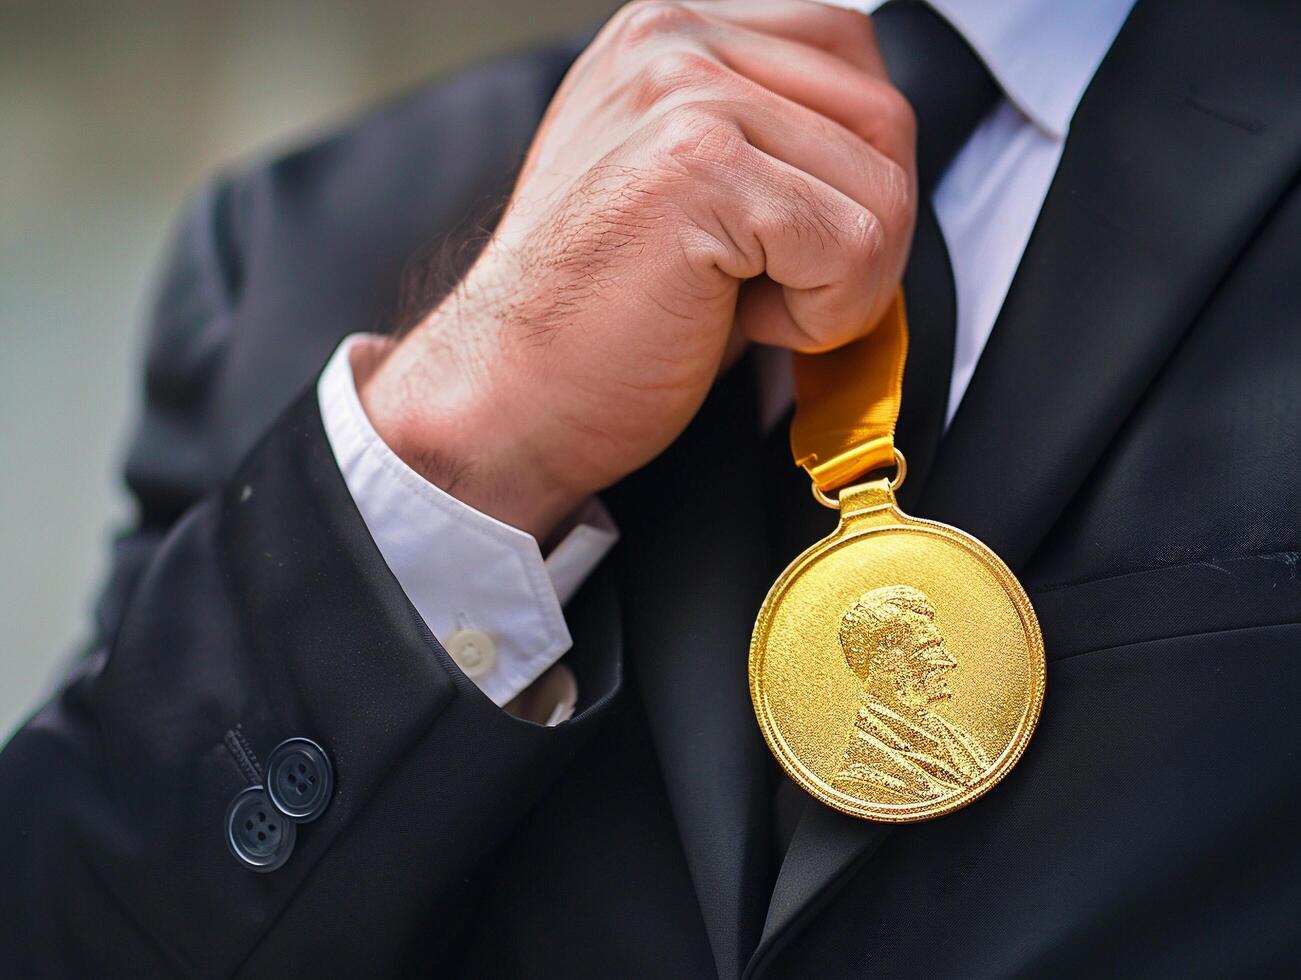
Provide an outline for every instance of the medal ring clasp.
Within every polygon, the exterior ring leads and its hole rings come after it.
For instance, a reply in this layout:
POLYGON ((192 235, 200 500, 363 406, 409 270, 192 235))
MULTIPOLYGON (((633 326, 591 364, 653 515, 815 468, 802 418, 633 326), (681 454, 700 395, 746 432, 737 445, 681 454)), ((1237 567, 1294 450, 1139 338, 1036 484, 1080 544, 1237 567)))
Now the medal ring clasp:
MULTIPOLYGON (((895 465, 895 474, 891 479, 889 485, 891 492, 897 492, 902 485, 907 475, 907 465, 905 457, 896 446, 892 451, 895 465)), ((813 497, 822 505, 834 510, 840 510, 840 501, 829 496, 820 488, 816 482, 811 482, 811 489, 813 497)))

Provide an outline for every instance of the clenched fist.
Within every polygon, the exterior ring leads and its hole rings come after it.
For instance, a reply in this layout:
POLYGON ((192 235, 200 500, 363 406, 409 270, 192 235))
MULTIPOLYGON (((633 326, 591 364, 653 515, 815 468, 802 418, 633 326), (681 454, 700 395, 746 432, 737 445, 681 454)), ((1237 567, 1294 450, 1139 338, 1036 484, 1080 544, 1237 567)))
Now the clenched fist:
POLYGON ((647 463, 674 439, 696 413, 729 353, 751 341, 804 351, 827 350, 857 338, 882 314, 903 273, 915 212, 914 126, 910 107, 888 80, 868 17, 800 0, 709 2, 637 2, 620 10, 573 66, 544 117, 506 211, 488 246, 457 289, 374 365, 357 365, 362 401, 380 435, 415 469, 468 504, 542 537, 586 496, 647 463))

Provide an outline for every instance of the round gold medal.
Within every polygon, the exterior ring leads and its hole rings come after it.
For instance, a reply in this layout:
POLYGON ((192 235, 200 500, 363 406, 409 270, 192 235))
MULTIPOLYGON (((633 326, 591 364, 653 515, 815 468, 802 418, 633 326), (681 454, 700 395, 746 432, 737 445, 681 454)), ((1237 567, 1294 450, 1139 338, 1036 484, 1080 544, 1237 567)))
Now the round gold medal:
POLYGON ((879 481, 848 488, 840 493, 841 520, 836 532, 798 556, 772 587, 760 610, 750 646, 749 683, 757 718, 770 749, 791 778, 824 804, 858 817, 887 822, 912 822, 940 816, 968 804, 992 788, 1017 763, 1037 723, 1045 689, 1045 656, 1039 624, 1025 592, 1005 564, 981 542, 953 527, 907 516, 898 509, 889 483, 879 481))

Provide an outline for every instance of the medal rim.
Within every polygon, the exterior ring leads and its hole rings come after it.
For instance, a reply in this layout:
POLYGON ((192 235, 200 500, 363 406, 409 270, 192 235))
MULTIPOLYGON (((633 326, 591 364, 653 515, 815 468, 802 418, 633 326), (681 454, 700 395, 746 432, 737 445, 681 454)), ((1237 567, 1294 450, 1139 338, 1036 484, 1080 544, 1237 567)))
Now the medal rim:
POLYGON ((767 746, 787 775, 820 802, 850 816, 882 823, 913 823, 941 817, 970 804, 994 788, 1020 760, 1038 724, 1046 689, 1046 657, 1040 624, 1029 597, 1017 577, 994 551, 967 531, 937 521, 912 517, 891 503, 876 509, 886 509, 894 522, 853 529, 852 518, 844 518, 835 531, 810 546, 793 559, 770 588, 760 608, 752 634, 749 655, 749 685, 753 708, 767 746), (901 805, 870 803, 833 790, 829 784, 806 767, 783 738, 763 693, 762 665, 766 655, 767 637, 779 601, 801 574, 835 546, 848 546, 877 534, 893 532, 932 534, 956 544, 973 554, 1003 587, 1020 617, 1030 656, 1030 700, 1012 740, 989 770, 973 785, 935 802, 901 805))

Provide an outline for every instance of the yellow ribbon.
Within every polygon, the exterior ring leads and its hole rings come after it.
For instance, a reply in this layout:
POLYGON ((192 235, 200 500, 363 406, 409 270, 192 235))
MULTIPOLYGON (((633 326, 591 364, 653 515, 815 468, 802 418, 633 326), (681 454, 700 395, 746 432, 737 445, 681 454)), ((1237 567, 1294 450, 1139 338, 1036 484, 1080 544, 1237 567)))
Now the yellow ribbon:
POLYGON ((791 446, 796 463, 808 472, 818 490, 828 495, 874 470, 894 466, 894 432, 901 405, 902 383, 908 344, 908 332, 902 292, 898 293, 875 328, 861 339, 829 352, 794 355, 795 411, 791 429, 791 446))

